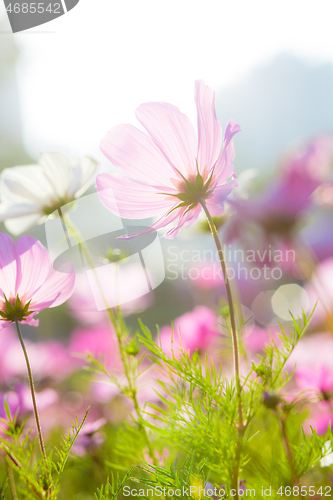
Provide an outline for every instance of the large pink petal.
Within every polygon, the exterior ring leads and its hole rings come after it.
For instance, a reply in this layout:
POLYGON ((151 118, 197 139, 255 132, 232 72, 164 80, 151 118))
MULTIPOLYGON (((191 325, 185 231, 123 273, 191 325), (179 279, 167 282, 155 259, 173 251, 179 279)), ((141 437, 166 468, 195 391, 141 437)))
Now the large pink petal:
POLYGON ((68 267, 69 272, 60 272, 52 270, 46 280, 38 290, 34 294, 32 298, 32 310, 39 311, 47 307, 55 307, 65 302, 72 295, 75 284, 75 277, 74 266, 70 265, 68 267))
POLYGON ((162 228, 173 222, 178 219, 179 215, 179 208, 178 210, 174 210, 170 213, 166 215, 164 215, 149 227, 145 230, 120 237, 119 239, 131 239, 135 237, 145 235, 162 228))
POLYGON ((168 211, 173 206, 173 199, 166 199, 165 195, 159 193, 163 192, 163 187, 155 187, 140 183, 118 174, 101 174, 97 176, 96 185, 101 202, 113 213, 122 217, 140 219, 147 218, 155 216, 164 211, 168 211))
POLYGON ((196 207, 191 210, 187 212, 186 213, 186 208, 182 210, 182 212, 178 214, 179 216, 179 220, 177 226, 169 230, 165 236, 165 238, 171 239, 177 236, 179 232, 182 227, 187 227, 195 222, 196 222, 201 211, 201 205, 197 205, 196 207))
POLYGON ((0 233, 0 289, 6 294, 7 298, 14 297, 16 296, 17 290, 21 280, 21 267, 15 243, 10 236, 4 233, 0 233))
POLYGON ((149 136, 132 125, 120 125, 110 130, 101 142, 101 150, 113 164, 129 176, 135 179, 148 184, 168 185, 172 186, 170 178, 175 176, 174 171, 168 162, 149 136))
POLYGON ((235 154, 232 139, 235 134, 241 131, 241 127, 232 120, 228 123, 225 133, 224 140, 224 146, 222 151, 215 165, 215 177, 219 184, 224 182, 232 175, 234 171, 234 167, 233 162, 235 154))
POLYGON ((218 186, 216 186, 213 192, 210 197, 206 200, 206 204, 208 209, 210 213, 213 217, 221 215, 224 213, 224 202, 229 194, 230 194, 232 190, 237 184, 234 178, 233 180, 225 184, 218 186))
POLYGON ((210 169, 216 161, 220 153, 222 141, 222 130, 215 113, 215 92, 201 80, 197 80, 195 84, 195 100, 197 108, 198 136, 198 163, 201 170, 206 166, 210 169))
POLYGON ((195 160, 197 153, 197 148, 195 134, 193 126, 191 122, 187 116, 180 112, 178 108, 170 104, 162 102, 141 104, 136 111, 136 116, 139 121, 145 128, 169 163, 185 175, 187 174, 187 166, 195 167, 195 160))
POLYGON ((17 251, 19 255, 21 263, 22 279, 18 291, 19 295, 21 296, 28 293, 27 298, 29 300, 37 289, 44 283, 49 273, 51 266, 50 258, 47 251, 39 241, 30 236, 21 236, 17 243, 17 251))

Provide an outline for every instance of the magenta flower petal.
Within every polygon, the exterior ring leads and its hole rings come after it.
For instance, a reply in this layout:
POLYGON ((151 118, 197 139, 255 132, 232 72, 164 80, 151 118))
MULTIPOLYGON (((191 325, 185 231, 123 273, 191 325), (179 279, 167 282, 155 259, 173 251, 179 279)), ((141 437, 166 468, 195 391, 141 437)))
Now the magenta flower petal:
POLYGON ((101 149, 105 156, 123 172, 134 179, 139 179, 143 182, 148 184, 167 185, 173 186, 169 179, 174 175, 173 169, 149 136, 132 125, 119 125, 108 132, 101 143, 101 149))
POLYGON ((241 131, 241 127, 232 120, 228 123, 225 133, 224 138, 224 144, 223 149, 215 165, 215 171, 216 179, 219 184, 224 182, 231 177, 234 171, 233 161, 235 155, 234 148, 232 140, 234 135, 240 131, 241 131))
POLYGON ((235 179, 227 183, 217 186, 214 190, 210 197, 206 200, 206 204, 212 216, 217 216, 221 215, 224 211, 224 203, 226 199, 231 192, 233 188, 236 184, 235 179))
POLYGON ((216 117, 215 108, 215 92, 210 87, 206 86, 203 80, 197 80, 195 84, 195 100, 197 108, 198 138, 198 164, 206 166, 213 165, 216 161, 220 152, 222 140, 222 131, 221 126, 216 117))
POLYGON ((51 265, 48 253, 41 243, 31 236, 21 236, 17 243, 17 250, 21 263, 22 279, 18 291, 19 295, 23 295, 28 292, 28 300, 32 297, 34 293, 45 281, 49 273, 51 265))
POLYGON ((0 232, 0 287, 3 293, 6 294, 7 298, 15 297, 19 285, 21 280, 21 265, 14 241, 6 234, 0 232))
POLYGON ((157 193, 162 191, 163 187, 159 188, 143 184, 118 174, 100 174, 96 180, 96 184, 101 202, 112 212, 117 214, 121 217, 138 219, 151 217, 172 207, 173 201, 166 200, 164 196, 156 196, 157 193))
MULTIPOLYGON (((130 179, 112 174, 100 174, 97 179, 97 188, 102 203, 112 212, 123 217, 137 219, 163 215, 145 233, 166 226, 171 222, 178 221, 176 225, 168 231, 166 237, 175 237, 181 227, 185 227, 196 221, 204 202, 208 204, 213 215, 220 215, 224 210, 223 202, 235 184, 233 170, 234 152, 232 142, 233 135, 241 129, 232 121, 228 124, 224 139, 224 146, 220 155, 222 134, 220 125, 216 118, 214 107, 214 92, 201 81, 197 81, 195 88, 195 100, 197 108, 198 134, 198 146, 196 140, 194 130, 190 120, 173 105, 161 102, 143 104, 136 110, 136 117, 145 128, 149 135, 143 133, 128 124, 112 129, 101 143, 101 148, 105 155, 118 167, 134 179, 130 179)), ((137 234, 132 234, 123 238, 133 238, 137 234)))
POLYGON ((162 102, 153 102, 140 105, 136 112, 136 116, 139 121, 145 128, 155 143, 172 166, 177 168, 180 172, 186 175, 188 165, 195 168, 195 159, 197 155, 197 149, 195 133, 192 123, 187 116, 180 112, 178 108, 170 104, 162 102))
POLYGON ((75 283, 75 277, 74 266, 68 265, 68 272, 59 272, 52 269, 48 277, 45 281, 32 297, 32 302, 38 304, 33 308, 38 311, 47 307, 55 307, 60 305, 69 299, 73 292, 75 283))
POLYGON ((61 272, 55 271, 51 266, 50 260, 46 250, 38 241, 29 236, 20 237, 17 247, 8 235, 0 233, 0 282, 1 286, 0 293, 0 331, 15 321, 24 322, 36 327, 39 323, 33 316, 43 309, 59 305, 69 298, 73 291, 75 281, 74 266, 70 264, 61 272))

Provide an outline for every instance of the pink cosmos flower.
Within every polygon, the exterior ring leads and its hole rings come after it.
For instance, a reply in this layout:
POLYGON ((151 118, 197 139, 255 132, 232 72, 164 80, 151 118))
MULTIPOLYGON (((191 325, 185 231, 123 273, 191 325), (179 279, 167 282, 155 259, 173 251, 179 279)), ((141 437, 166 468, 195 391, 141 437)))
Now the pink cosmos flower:
MULTIPOLYGON (((75 288, 73 294, 70 299, 68 304, 73 315, 83 323, 105 325, 109 325, 107 311, 98 311, 93 291, 88 278, 87 274, 77 274, 76 279, 75 288)), ((105 273, 99 277, 99 286, 102 287, 104 296, 106 297, 109 304, 117 304, 117 292, 121 287, 121 283, 118 276, 111 276, 110 273, 105 273), (113 282, 112 277, 115 277, 113 282)), ((122 304, 122 311, 124 315, 129 315, 135 312, 141 311, 150 306, 153 300, 153 293, 147 293, 141 297, 122 304)), ((139 295, 135 292, 142 290, 141 280, 142 276, 142 268, 135 264, 126 266, 121 275, 124 280, 126 276, 130 283, 135 295, 139 295)))
POLYGON ((120 370, 122 367, 118 344, 114 330, 108 325, 104 327, 99 326, 89 329, 76 329, 71 336, 69 347, 69 351, 73 354, 79 354, 83 355, 89 353, 98 358, 103 358, 108 368, 112 366, 113 369, 120 370))
MULTIPOLYGON (((278 250, 281 256, 281 266, 288 271, 293 271, 295 266, 293 255, 294 248, 292 236, 297 225, 307 211, 313 206, 315 200, 314 194, 327 177, 333 157, 333 141, 331 137, 318 137, 301 149, 297 151, 284 160, 278 176, 271 181, 264 190, 247 199, 241 199, 229 200, 235 210, 226 227, 225 241, 229 242, 239 240, 245 248, 251 248, 259 251, 263 255, 265 251, 271 247, 278 250)), ((265 252, 267 257, 262 263, 266 265, 273 265, 272 260, 268 258, 269 253, 265 252)), ((261 263, 257 258, 256 265, 261 263)))
POLYGON ((311 278, 311 281, 307 284, 306 289, 311 303, 315 303, 318 301, 314 314, 313 321, 314 324, 319 324, 327 322, 328 325, 333 325, 333 257, 326 259, 318 264, 311 278))
POLYGON ((221 215, 224 210, 224 201, 235 185, 233 160, 234 156, 232 139, 241 127, 230 120, 225 131, 222 152, 222 129, 216 118, 214 105, 215 97, 213 90, 202 81, 195 81, 195 101, 197 109, 198 143, 191 121, 176 106, 162 102, 154 102, 143 104, 136 110, 136 117, 148 134, 131 125, 121 125, 111 129, 101 143, 101 150, 127 177, 120 174, 100 174, 97 178, 97 187, 101 201, 110 211, 122 217, 132 219, 142 219, 162 215, 150 228, 159 229, 171 223, 177 224, 167 234, 168 238, 176 236, 182 226, 187 226, 196 221, 201 209, 200 200, 204 200, 212 216, 221 215))
POLYGON ((80 432, 78 437, 75 442, 72 449, 73 453, 79 456, 84 456, 88 451, 93 452, 93 448, 100 446, 104 441, 104 436, 98 431, 107 423, 106 419, 102 417, 97 420, 93 422, 85 423, 82 428, 80 432))
POLYGON ((258 326, 254 328, 249 329, 245 328, 245 332, 243 336, 243 342, 247 350, 248 350, 252 353, 262 353, 267 345, 271 345, 274 342, 277 346, 281 344, 281 341, 277 335, 281 332, 279 327, 262 328, 258 326))
MULTIPOLYGON (((30 360, 34 368, 34 374, 37 380, 48 378, 59 381, 64 379, 77 367, 65 346, 58 341, 32 342, 28 340, 24 342, 28 350, 30 360)), ((8 382, 26 375, 26 363, 19 340, 11 327, 1 332, 1 337, 4 342, 0 342, 0 382, 8 382)))
POLYGON ((55 271, 52 267, 48 253, 41 243, 31 236, 21 236, 16 244, 7 234, 0 233, 0 331, 16 320, 20 322, 27 323, 34 326, 38 326, 38 321, 34 317, 37 313, 46 308, 59 306, 71 296, 74 287, 75 277, 74 272, 64 273, 55 271))
POLYGON ((175 320, 172 338, 172 329, 169 325, 162 328, 160 333, 162 349, 166 354, 170 355, 172 349, 177 356, 177 351, 182 347, 185 350, 189 350, 191 354, 197 349, 199 350, 208 347, 218 332, 217 315, 209 308, 202 306, 198 306, 193 311, 186 313, 175 320), (181 344, 180 346, 179 334, 180 332, 181 344))
POLYGON ((328 369, 326 365, 322 365, 315 369, 309 367, 305 367, 297 369, 296 374, 296 380, 299 387, 304 390, 308 390, 311 389, 317 392, 321 393, 324 399, 328 399, 333 391, 333 372, 328 369))
MULTIPOLYGON (((33 412, 33 407, 31 399, 31 394, 28 388, 24 384, 19 384, 15 387, 15 391, 11 391, 6 393, 0 393, 0 417, 6 418, 4 407, 5 398, 8 403, 11 414, 13 417, 17 412, 19 420, 33 412)), ((55 390, 51 388, 47 388, 36 394, 36 397, 38 404, 39 411, 42 411, 46 408, 55 404, 58 400, 58 396, 55 390)))

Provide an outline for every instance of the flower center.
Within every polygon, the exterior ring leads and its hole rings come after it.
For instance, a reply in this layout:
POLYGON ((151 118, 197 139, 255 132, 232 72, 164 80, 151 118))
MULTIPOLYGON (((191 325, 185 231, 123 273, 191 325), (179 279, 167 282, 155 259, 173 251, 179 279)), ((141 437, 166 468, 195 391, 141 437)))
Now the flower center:
POLYGON ((49 204, 42 207, 43 213, 48 216, 52 214, 56 211, 68 204, 74 201, 74 198, 64 197, 63 197, 56 200, 51 199, 49 204))
POLYGON ((179 173, 183 180, 179 182, 174 182, 180 192, 178 194, 160 193, 177 198, 181 201, 177 206, 172 209, 173 210, 180 208, 187 207, 186 212, 196 207, 197 205, 210 196, 214 189, 214 182, 215 178, 213 169, 209 177, 205 166, 203 177, 199 172, 197 167, 197 174, 190 175, 190 180, 186 179, 179 171, 179 173))
POLYGON ((185 180, 183 187, 183 191, 176 195, 175 196, 179 199, 186 205, 183 206, 189 206, 193 205, 193 209, 200 201, 205 199, 212 193, 213 189, 210 189, 213 177, 212 174, 206 182, 199 172, 193 181, 185 180))
POLYGON ((27 302, 24 306, 18 294, 17 295, 16 299, 13 297, 8 300, 5 294, 4 297, 5 301, 0 301, 0 321, 15 322, 15 320, 22 321, 26 319, 30 315, 35 311, 29 311, 29 307, 31 302, 31 300, 27 302))

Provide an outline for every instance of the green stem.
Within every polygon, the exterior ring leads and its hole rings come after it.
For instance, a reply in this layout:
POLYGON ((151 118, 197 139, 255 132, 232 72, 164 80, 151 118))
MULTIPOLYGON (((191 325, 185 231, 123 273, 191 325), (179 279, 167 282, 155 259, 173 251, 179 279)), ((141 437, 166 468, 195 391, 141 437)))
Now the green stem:
POLYGON ((221 242, 218 235, 218 232, 213 219, 202 197, 199 201, 205 213, 212 234, 214 239, 217 250, 225 284, 227 295, 229 309, 232 341, 233 346, 234 368, 238 401, 238 414, 239 418, 238 427, 238 433, 239 437, 237 447, 235 459, 237 464, 234 471, 233 482, 237 493, 236 500, 238 499, 238 493, 239 471, 243 438, 245 430, 244 426, 241 394, 242 390, 240 379, 240 373, 239 350, 236 324, 233 299, 225 261, 221 242))
POLYGON ((8 474, 10 486, 12 498, 12 500, 18 500, 15 484, 15 482, 12 468, 8 465, 7 464, 8 470, 8 474))
MULTIPOLYGON (((118 342, 120 354, 124 369, 125 374, 130 390, 130 398, 132 399, 138 418, 139 427, 143 435, 154 465, 158 465, 153 448, 148 435, 144 424, 144 420, 137 398, 137 394, 135 385, 132 380, 126 352, 124 347, 122 334, 123 328, 122 324, 123 319, 119 311, 118 318, 112 309, 108 306, 100 283, 96 272, 94 263, 88 248, 84 241, 83 241, 79 232, 67 214, 63 215, 61 211, 58 212, 65 230, 66 231, 66 227, 68 227, 73 236, 80 246, 83 253, 86 258, 89 265, 93 272, 103 298, 109 318, 115 330, 118 342)), ((66 234, 68 240, 68 235, 66 232, 66 234)))
POLYGON ((295 468, 294 460, 292 452, 289 441, 287 436, 285 419, 277 414, 278 419, 280 420, 282 436, 283 436, 283 440, 285 445, 287 457, 290 465, 291 473, 292 484, 293 486, 298 484, 298 480, 296 475, 295 468))
MULTIPOLYGON (((208 221, 209 226, 215 242, 219 257, 221 267, 224 279, 227 295, 229 310, 231 327, 233 347, 234 363, 234 368, 235 374, 238 393, 239 397, 241 392, 240 375, 239 350, 237 332, 232 294, 223 253, 222 245, 219 238, 217 230, 212 217, 203 199, 201 199, 200 202, 202 206, 208 221)), ((243 424, 242 411, 241 412, 241 416, 240 427, 243 424)))
MULTIPOLYGON (((18 320, 15 317, 15 322, 18 335, 24 355, 26 363, 28 374, 31 394, 32 398, 35 420, 36 424, 39 443, 44 462, 47 477, 50 481, 50 476, 49 472, 48 463, 45 447, 42 432, 39 416, 36 399, 35 389, 34 384, 33 377, 28 355, 21 332, 18 320)), ((51 497, 51 488, 49 488, 49 493, 51 497)))

